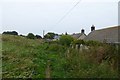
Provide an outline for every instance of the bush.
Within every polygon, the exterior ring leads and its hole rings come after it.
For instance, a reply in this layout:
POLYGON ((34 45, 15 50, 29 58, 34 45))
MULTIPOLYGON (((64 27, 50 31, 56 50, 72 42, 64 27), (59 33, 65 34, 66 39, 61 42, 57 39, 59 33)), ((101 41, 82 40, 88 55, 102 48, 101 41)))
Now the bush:
POLYGON ((15 31, 6 31, 8 32, 4 32, 1 34, 6 34, 13 35, 17 35, 19 34, 15 31))
POLYGON ((46 39, 54 39, 54 36, 57 35, 59 35, 52 32, 48 32, 44 37, 46 39))
POLYGON ((84 44, 86 43, 82 40, 75 40, 74 39, 73 44, 84 44))
POLYGON ((51 51, 60 52, 64 52, 65 51, 65 47, 61 46, 63 45, 54 44, 50 44, 48 50, 51 51))
POLYGON ((73 40, 73 36, 72 38, 70 35, 63 35, 61 36, 59 42, 60 40, 60 44, 67 46, 71 46, 70 45, 73 40))
POLYGON ((27 36, 27 38, 31 39, 35 39, 35 37, 33 33, 29 33, 27 36))
POLYGON ((88 46, 99 46, 103 43, 101 43, 97 41, 89 40, 90 41, 86 41, 85 44, 88 46))
POLYGON ((59 44, 59 41, 57 40, 55 41, 51 41, 48 43, 53 44, 59 44))
POLYGON ((42 39, 43 38, 39 35, 34 36, 38 39, 42 39))

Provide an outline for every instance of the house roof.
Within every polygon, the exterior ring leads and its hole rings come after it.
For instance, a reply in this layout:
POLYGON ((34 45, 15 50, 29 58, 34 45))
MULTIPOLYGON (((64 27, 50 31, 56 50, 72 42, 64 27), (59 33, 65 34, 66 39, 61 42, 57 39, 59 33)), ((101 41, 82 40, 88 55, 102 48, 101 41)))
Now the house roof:
POLYGON ((83 33, 76 33, 75 35, 75 33, 71 35, 72 37, 77 39, 81 37, 83 35, 87 36, 83 33))
POLYGON ((120 26, 114 26, 114 27, 105 28, 103 29, 95 30, 89 33, 87 37, 86 36, 85 40, 93 40, 102 42, 105 41, 108 43, 118 43, 119 42, 118 37, 119 34, 120 36, 120 31, 117 31, 120 30, 120 26), (117 28, 119 27, 119 29, 117 28))
POLYGON ((55 39, 59 39, 61 37, 59 35, 55 35, 54 38, 55 39))

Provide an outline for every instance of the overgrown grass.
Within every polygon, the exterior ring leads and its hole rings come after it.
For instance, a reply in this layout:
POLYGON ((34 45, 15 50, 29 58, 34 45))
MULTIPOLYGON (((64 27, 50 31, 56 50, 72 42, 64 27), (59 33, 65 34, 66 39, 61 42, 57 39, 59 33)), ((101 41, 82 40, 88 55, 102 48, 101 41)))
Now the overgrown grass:
MULTIPOLYGON (((112 65, 111 66, 109 62, 110 60, 108 62, 108 59, 105 60, 103 59, 102 58, 100 63, 99 61, 100 58, 98 57, 103 57, 99 55, 97 56, 95 55, 100 54, 102 53, 96 53, 99 51, 94 51, 93 52, 93 48, 91 52, 91 49, 86 52, 87 51, 78 51, 80 52, 73 50, 75 49, 70 49, 72 50, 68 53, 67 54, 67 58, 66 56, 67 60, 67 69, 69 77, 74 78, 117 78, 118 76, 118 66, 117 66, 113 63, 111 62, 112 65), (114 68, 115 66, 115 70, 114 68), (89 52, 91 53, 88 53, 89 52)), ((95 47, 94 49, 95 50, 95 47)), ((113 61, 113 58, 112 59, 113 61)))
POLYGON ((112 47, 107 45, 101 46, 91 46, 89 49, 80 51, 80 50, 73 49, 69 47, 66 47, 56 43, 50 43, 52 44, 46 43, 43 42, 45 41, 34 39, 36 40, 29 39, 23 38, 25 37, 7 35, 3 35, 2 38, 2 62, 2 74, 3 78, 45 78, 48 76, 50 76, 50 78, 116 78, 118 77, 117 68, 117 59, 116 61, 117 56, 118 56, 116 52, 118 52, 112 47), (47 74, 48 72, 49 74, 49 75, 47 74))

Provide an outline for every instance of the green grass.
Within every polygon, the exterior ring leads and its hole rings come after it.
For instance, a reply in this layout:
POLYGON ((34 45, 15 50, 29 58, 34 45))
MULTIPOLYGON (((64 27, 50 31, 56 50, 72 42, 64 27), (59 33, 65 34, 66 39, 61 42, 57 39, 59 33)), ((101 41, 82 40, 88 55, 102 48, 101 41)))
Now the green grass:
MULTIPOLYGON (((108 60, 103 60, 103 62, 99 63, 98 63, 96 55, 100 53, 99 48, 95 47, 97 48, 92 47, 88 50, 79 51, 75 49, 73 49, 60 45, 56 43, 49 44, 44 42, 43 40, 39 40, 35 39, 36 40, 28 39, 23 37, 17 36, 7 35, 3 35, 2 38, 2 77, 5 78, 46 78, 46 76, 49 76, 45 73, 50 73, 50 78, 116 78, 118 77, 117 68, 114 69, 113 66, 118 67, 114 65, 112 66, 110 65, 108 60), (49 70, 48 68, 49 65, 49 70)), ((108 54, 111 54, 109 50, 108 47, 107 47, 105 51, 103 49, 103 52, 108 56, 109 56, 108 54), (108 48, 108 51, 106 51, 107 50, 108 48)), ((114 58, 118 58, 115 56, 111 59, 116 62, 114 59, 114 58)), ((112 56, 115 54, 111 55, 110 56, 112 56)))

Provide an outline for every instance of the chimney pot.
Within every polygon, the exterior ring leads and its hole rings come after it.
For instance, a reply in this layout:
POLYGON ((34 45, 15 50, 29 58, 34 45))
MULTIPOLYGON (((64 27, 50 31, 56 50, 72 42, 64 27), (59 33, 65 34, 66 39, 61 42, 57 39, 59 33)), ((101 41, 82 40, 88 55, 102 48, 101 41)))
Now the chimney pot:
POLYGON ((86 31, 83 29, 82 28, 81 33, 84 33, 86 31))
POLYGON ((91 31, 94 31, 95 30, 95 26, 93 25, 92 24, 91 31))

